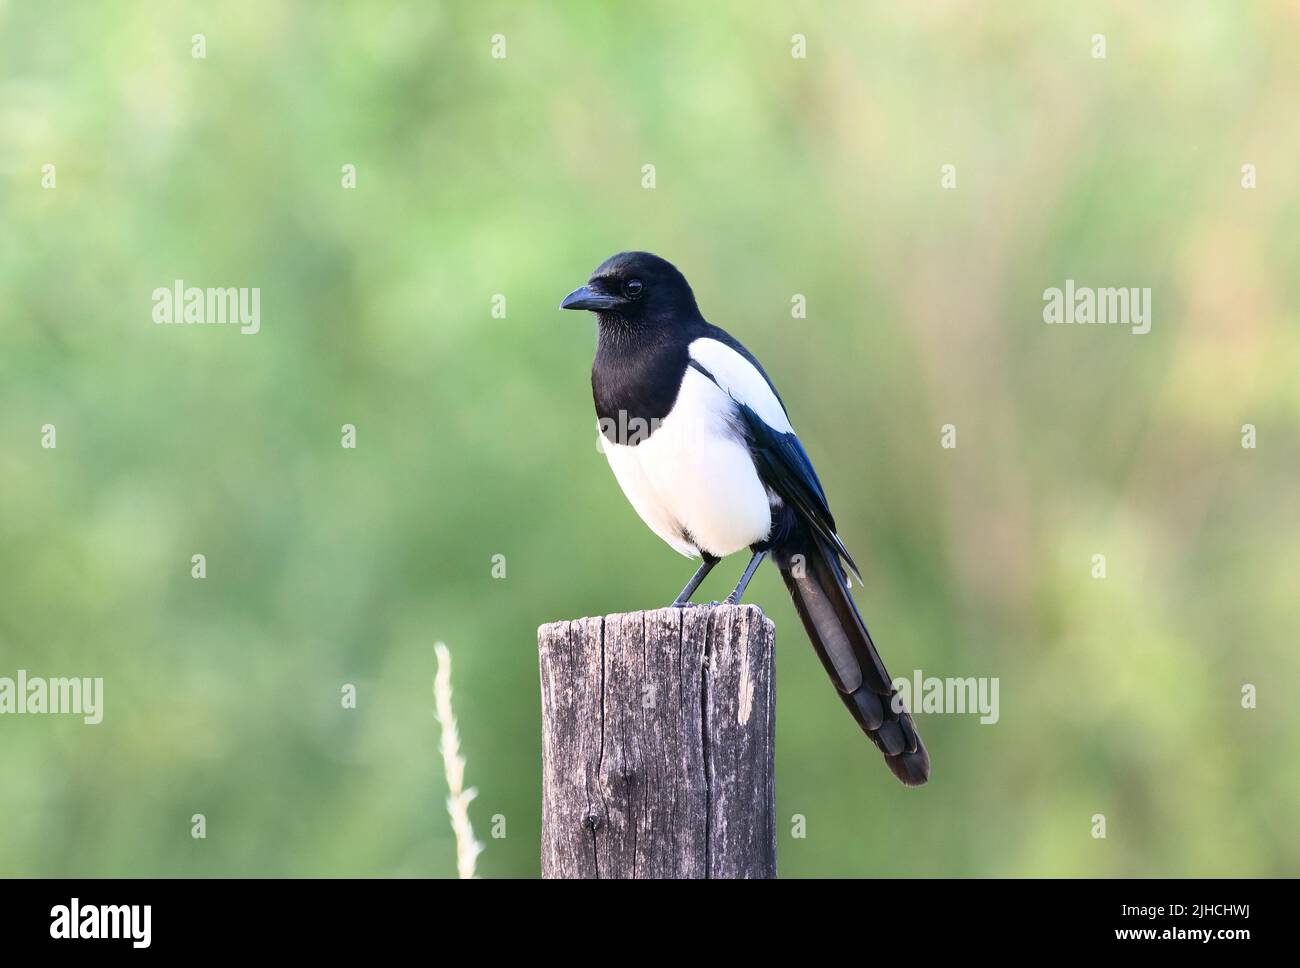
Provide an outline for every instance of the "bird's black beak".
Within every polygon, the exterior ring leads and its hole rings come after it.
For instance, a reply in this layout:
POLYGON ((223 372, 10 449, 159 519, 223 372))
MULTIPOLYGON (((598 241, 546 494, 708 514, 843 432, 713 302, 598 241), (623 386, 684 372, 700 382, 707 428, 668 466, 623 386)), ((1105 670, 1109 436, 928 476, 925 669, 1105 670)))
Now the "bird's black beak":
POLYGON ((607 310, 621 305, 622 301, 618 297, 599 292, 585 285, 567 295, 560 305, 560 309, 577 310, 590 310, 594 311, 607 310))

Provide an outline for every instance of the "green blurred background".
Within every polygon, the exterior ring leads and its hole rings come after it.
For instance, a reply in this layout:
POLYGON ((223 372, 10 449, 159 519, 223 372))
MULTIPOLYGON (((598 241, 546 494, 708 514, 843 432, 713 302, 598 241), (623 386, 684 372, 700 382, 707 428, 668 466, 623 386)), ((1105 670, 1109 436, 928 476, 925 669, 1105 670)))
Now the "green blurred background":
MULTIPOLYGON (((705 312, 764 359, 816 464, 867 583, 858 600, 895 675, 1000 676, 1001 721, 921 716, 935 777, 919 791, 898 786, 836 700, 772 568, 764 566, 749 593, 778 624, 778 858, 783 875, 1293 875, 1300 872, 1298 439, 1300 10, 1293 2, 1104 4, 854 3, 0 3, 0 674, 105 676, 105 723, 91 728, 72 717, 0 717, 0 873, 24 875, 454 875, 431 695, 435 640, 449 643, 483 876, 537 875, 540 750, 535 626, 553 619, 661 606, 692 571, 635 517, 597 451, 588 377, 594 324, 556 304, 612 251, 645 247, 679 264, 705 312), (1065 282, 1153 289, 1153 331, 1043 325, 1043 289, 1065 282), (262 330, 154 325, 150 293, 178 278, 193 286, 260 286, 262 330), (358 684, 358 709, 340 708, 344 682, 358 684), (1242 684, 1258 685, 1258 709, 1242 709, 1242 684), (190 837, 192 814, 207 815, 208 839, 190 837), (944 423, 959 428, 956 450, 938 445, 944 423), (357 425, 357 449, 340 448, 342 424, 357 425), (956 165, 957 189, 940 189, 941 165, 956 165), (1257 425, 1258 449, 1241 448, 1242 424, 1257 425), (57 425, 57 450, 39 446, 44 423, 57 425), (194 553, 207 555, 208 578, 189 577, 194 553), (42 165, 57 165, 57 189, 41 189, 42 165), (807 296, 807 319, 791 318, 792 294, 807 296), (357 165, 357 189, 341 188, 342 165, 357 165), (1241 165, 1257 166, 1258 188, 1241 187, 1241 165), (807 36, 807 59, 790 56, 794 33, 807 36)), ((727 560, 701 591, 722 598, 744 564, 727 560)))

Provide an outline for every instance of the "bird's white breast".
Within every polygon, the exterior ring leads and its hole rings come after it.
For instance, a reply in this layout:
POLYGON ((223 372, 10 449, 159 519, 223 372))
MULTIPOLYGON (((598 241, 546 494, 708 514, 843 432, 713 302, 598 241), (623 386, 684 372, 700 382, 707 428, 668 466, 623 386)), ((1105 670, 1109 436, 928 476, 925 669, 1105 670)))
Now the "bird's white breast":
POLYGON ((734 399, 694 368, 687 369, 672 410, 654 427, 650 436, 633 445, 602 439, 606 456, 624 493, 647 525, 672 547, 690 557, 702 550, 719 557, 735 552, 767 537, 771 523, 771 506, 768 492, 759 478, 746 445, 734 421, 734 399))

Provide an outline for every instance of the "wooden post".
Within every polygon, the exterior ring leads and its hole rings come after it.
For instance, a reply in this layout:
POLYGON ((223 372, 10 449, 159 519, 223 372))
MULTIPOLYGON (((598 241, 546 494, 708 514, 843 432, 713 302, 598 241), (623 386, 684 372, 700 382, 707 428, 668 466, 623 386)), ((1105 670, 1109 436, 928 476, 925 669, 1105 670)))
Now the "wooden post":
POLYGON ((775 716, 774 626, 755 605, 720 605, 638 612, 552 623, 539 628, 543 745, 542 872, 548 878, 775 878, 774 720, 775 716))

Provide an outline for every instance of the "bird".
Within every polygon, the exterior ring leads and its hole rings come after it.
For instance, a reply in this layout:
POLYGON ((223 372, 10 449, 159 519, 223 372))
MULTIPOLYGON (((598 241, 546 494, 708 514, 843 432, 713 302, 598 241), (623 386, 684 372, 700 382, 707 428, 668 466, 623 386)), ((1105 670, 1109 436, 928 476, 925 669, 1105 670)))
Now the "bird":
POLYGON ((907 786, 922 785, 930 776, 930 757, 889 675, 850 592, 851 576, 863 584, 856 564, 840 538, 822 485, 773 382, 757 359, 736 338, 703 318, 689 282, 671 262, 645 251, 625 251, 609 257, 560 303, 561 310, 587 310, 596 316, 597 341, 591 377, 600 443, 619 486, 643 522, 675 551, 702 562, 671 606, 686 609, 699 585, 723 557, 748 548, 752 555, 727 603, 738 604, 757 568, 769 555, 778 568, 815 651, 856 723, 881 752, 890 771, 907 786))

